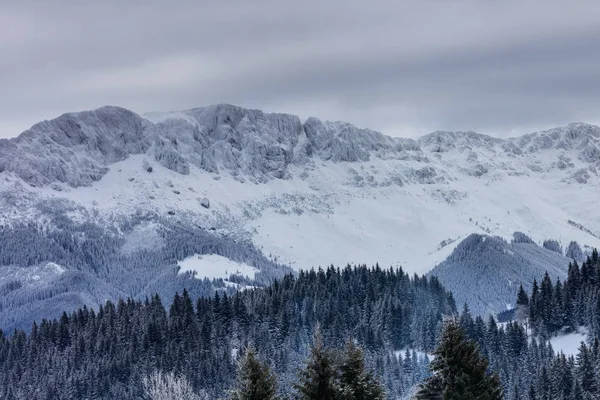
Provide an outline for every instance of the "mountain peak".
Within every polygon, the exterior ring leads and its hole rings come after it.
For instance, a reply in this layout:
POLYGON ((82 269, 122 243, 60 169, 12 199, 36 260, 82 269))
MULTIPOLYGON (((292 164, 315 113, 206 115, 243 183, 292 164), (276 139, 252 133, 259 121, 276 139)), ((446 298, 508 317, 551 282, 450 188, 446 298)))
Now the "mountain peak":
MULTIPOLYGON (((303 124, 297 116, 244 108, 229 104, 218 104, 176 112, 148 113, 143 117, 122 107, 106 106, 94 110, 64 114, 53 120, 40 122, 16 138, 0 142, 0 171, 12 172, 28 183, 39 187, 60 181, 73 187, 90 185, 101 178, 113 164, 135 154, 145 154, 164 167, 186 175, 192 167, 218 174, 222 170, 228 171, 242 181, 246 179, 259 182, 290 177, 290 165, 314 164, 316 160, 339 162, 366 162, 375 158, 422 162, 428 160, 427 154, 438 156, 455 151, 468 154, 467 166, 458 168, 473 176, 481 176, 499 161, 493 154, 506 154, 513 158, 548 150, 557 150, 565 153, 556 163, 564 169, 576 167, 567 153, 576 150, 575 157, 584 163, 580 169, 597 162, 600 167, 600 128, 585 123, 576 123, 511 139, 502 139, 471 131, 436 131, 415 140, 389 137, 379 132, 355 126, 346 122, 322 121, 311 116, 303 124)), ((589 180, 590 171, 578 172, 576 180, 581 182, 589 180)), ((435 166, 430 166, 426 176, 438 175, 435 166)), ((419 174, 426 173, 419 166, 419 174)))
POLYGON ((435 131, 418 139, 419 144, 425 148, 433 152, 444 152, 456 148, 466 148, 491 147, 503 143, 502 139, 496 138, 483 134, 471 131, 435 131))

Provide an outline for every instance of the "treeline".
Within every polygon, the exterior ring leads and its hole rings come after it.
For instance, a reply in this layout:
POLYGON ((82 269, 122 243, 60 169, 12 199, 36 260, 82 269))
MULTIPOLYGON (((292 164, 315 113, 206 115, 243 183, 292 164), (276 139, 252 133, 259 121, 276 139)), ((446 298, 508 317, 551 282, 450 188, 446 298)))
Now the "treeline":
POLYGON ((486 323, 481 317, 472 318, 468 307, 464 307, 460 317, 460 323, 469 337, 476 342, 483 355, 489 360, 490 369, 498 373, 502 383, 506 399, 515 400, 521 399, 536 400, 554 399, 563 400, 588 400, 600 398, 600 264, 597 249, 580 266, 575 261, 569 265, 569 273, 566 281, 553 284, 547 274, 539 284, 534 280, 532 292, 528 295, 521 286, 516 299, 517 308, 514 314, 514 321, 499 325, 492 316, 486 323), (588 331, 587 342, 580 343, 577 356, 573 356, 555 352, 548 340, 554 335, 575 332, 582 328, 588 331))
MULTIPOLYGON (((343 349, 332 349, 325 346, 319 329, 317 326, 309 355, 303 366, 299 371, 297 379, 293 385, 292 399, 302 400, 386 400, 386 393, 379 380, 366 366, 364 352, 353 340, 348 340, 343 349)), ((249 348, 239 362, 237 382, 234 389, 229 392, 228 398, 232 400, 285 400, 287 396, 278 396, 276 377, 270 370, 269 366, 259 360, 254 350, 249 348)))
POLYGON ((401 358, 395 350, 412 348, 427 352, 434 348, 443 317, 456 312, 452 295, 444 289, 436 278, 411 277, 399 270, 348 266, 342 270, 331 267, 325 270, 302 272, 296 277, 289 275, 263 289, 241 291, 231 296, 217 291, 214 297, 198 299, 195 304, 187 291, 175 296, 167 312, 159 296, 141 301, 127 300, 116 303, 108 302, 96 311, 84 307, 70 314, 64 313, 60 319, 33 324, 30 334, 18 330, 8 337, 0 335, 0 399, 139 399, 143 394, 143 378, 158 370, 184 377, 196 391, 205 391, 212 399, 222 396, 235 385, 237 353, 251 344, 278 376, 282 393, 289 395, 299 367, 308 355, 314 328, 320 322, 324 344, 336 347, 351 337, 363 347, 368 365, 374 370, 388 392, 401 397, 428 375, 428 359, 424 353, 409 351, 401 358))
MULTIPOLYGON (((348 340, 343 349, 332 349, 325 346, 319 328, 317 327, 309 356, 303 366, 299 369, 297 379, 293 385, 292 398, 296 400, 386 400, 386 393, 380 382, 366 366, 364 352, 354 341, 348 340)), ((234 388, 226 393, 222 400, 288 400, 290 396, 279 396, 277 378, 267 363, 260 359, 255 350, 251 347, 245 350, 238 362, 237 378, 234 388)), ((147 400, 208 400, 212 398, 204 390, 196 391, 185 377, 169 372, 155 371, 142 379, 144 392, 147 400)))
POLYGON ((600 338, 600 261, 598 252, 595 248, 591 255, 579 266, 577 262, 570 263, 568 269, 568 278, 563 282, 557 280, 554 284, 546 274, 539 285, 534 280, 531 294, 529 296, 521 287, 518 295, 516 317, 520 320, 527 318, 529 325, 535 334, 546 338, 560 331, 565 332, 574 332, 581 326, 586 326, 593 337, 600 338))
POLYGON ((598 340, 593 340, 592 344, 581 343, 578 356, 556 353, 548 341, 528 336, 525 325, 519 321, 510 322, 504 325, 498 325, 492 316, 486 324, 481 317, 472 318, 467 308, 460 314, 460 323, 467 333, 468 337, 476 342, 481 352, 489 361, 489 369, 498 373, 503 387, 506 399, 515 400, 555 400, 590 400, 600 398, 600 348, 598 340))
MULTIPOLYGON (((48 200, 36 204, 46 221, 0 227, 0 326, 4 329, 29 329, 33 321, 45 318, 58 318, 63 310, 69 313, 85 305, 96 307, 108 300, 130 297, 139 301, 158 293, 169 304, 175 294, 186 288, 192 297, 212 296, 216 288, 224 288, 223 281, 193 278, 188 274, 178 274, 177 262, 196 254, 216 254, 256 267, 259 271, 251 280, 237 277, 238 283, 256 286, 264 286, 292 271, 289 267, 273 262, 251 243, 237 238, 219 235, 190 223, 197 219, 192 216, 176 215, 167 217, 152 213, 134 215, 118 220, 101 220, 82 209, 75 210, 85 216, 83 223, 64 216, 77 207, 68 201, 48 200), (63 271, 58 273, 45 265, 50 262, 59 266, 63 271), (137 237, 140 230, 144 232, 142 238, 137 237)), ((234 288, 225 288, 232 293, 234 288)))

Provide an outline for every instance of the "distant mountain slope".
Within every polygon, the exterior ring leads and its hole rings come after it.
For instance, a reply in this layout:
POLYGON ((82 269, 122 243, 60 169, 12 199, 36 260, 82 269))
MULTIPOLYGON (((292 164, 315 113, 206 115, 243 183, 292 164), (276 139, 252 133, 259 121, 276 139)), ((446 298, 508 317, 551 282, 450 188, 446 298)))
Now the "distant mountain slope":
POLYGON ((54 120, 41 122, 15 139, 0 140, 0 223, 44 218, 31 210, 38 199, 65 198, 103 215, 155 212, 161 215, 176 211, 197 213, 201 226, 243 235, 277 258, 300 267, 360 262, 402 265, 410 271, 426 271, 444 259, 452 248, 440 246, 477 232, 509 237, 515 230, 524 231, 538 241, 551 237, 564 241, 576 240, 584 245, 600 246, 600 233, 580 222, 600 217, 596 201, 600 179, 600 128, 580 123, 510 139, 501 139, 473 132, 435 132, 415 140, 390 137, 343 122, 325 122, 309 117, 303 124, 298 117, 286 114, 274 114, 224 104, 170 113, 153 113, 143 117, 117 106, 63 115, 54 120), (200 207, 202 198, 210 200, 210 210, 200 207), (328 246, 323 246, 322 236, 328 239, 328 246))
POLYGON ((524 240, 510 243, 501 238, 477 234, 473 234, 463 240, 446 260, 434 268, 429 274, 438 277, 447 289, 453 292, 457 305, 460 309, 465 302, 476 316, 499 312, 513 307, 518 289, 521 284, 529 291, 535 278, 539 283, 547 271, 553 280, 566 278, 568 265, 571 260, 558 253, 524 240))
POLYGON ((267 258, 251 243, 224 235, 198 226, 183 216, 173 215, 168 218, 154 214, 137 214, 104 221, 84 212, 71 219, 68 215, 75 215, 73 204, 66 202, 41 201, 28 212, 42 214, 46 220, 35 223, 0 226, 0 329, 9 332, 16 328, 29 329, 33 320, 59 317, 63 311, 69 312, 83 306, 96 308, 108 300, 130 297, 142 300, 155 294, 168 299, 185 288, 194 296, 212 295, 216 289, 232 293, 238 285, 263 285, 292 271, 289 267, 275 263, 267 258), (243 262, 252 273, 240 274, 232 268, 208 279, 178 266, 179 262, 189 257, 209 254, 237 265, 243 262))
MULTIPOLYGON (((401 266, 409 273, 426 273, 446 259, 463 239, 474 233, 510 238, 514 231, 523 231, 538 243, 551 237, 564 246, 573 239, 585 246, 600 247, 598 193, 600 185, 600 128, 580 123, 505 140, 473 132, 435 132, 417 139, 394 138, 343 122, 324 122, 312 117, 303 122, 294 115, 270 113, 223 104, 201 108, 142 116, 119 107, 104 107, 96 110, 67 114, 35 125, 15 139, 0 140, 0 232, 9 238, 14 228, 27 227, 29 234, 21 242, 0 246, 0 280, 18 269, 18 282, 0 281, 0 306, 23 312, 22 298, 42 303, 66 294, 52 290, 60 281, 40 274, 40 282, 32 282, 29 268, 43 268, 47 261, 81 272, 84 282, 63 305, 86 303, 91 305, 122 292, 136 297, 164 289, 166 295, 187 285, 209 291, 215 288, 176 274, 176 263, 192 255, 214 253, 259 269, 258 277, 263 283, 292 269, 359 263, 401 266), (39 258, 39 249, 46 236, 66 233, 78 240, 77 257, 66 264, 60 251, 39 258), (48 283, 43 295, 30 296, 29 289, 48 283), (103 281, 97 291, 85 289, 93 285, 90 277, 103 281), (188 235, 181 248, 174 238, 183 233, 188 235), (107 241, 105 247, 95 247, 99 237, 107 241), (101 269, 89 269, 99 259, 101 269), (16 247, 22 257, 13 257, 16 247)), ((72 243, 61 236, 59 242, 68 249, 72 243)))

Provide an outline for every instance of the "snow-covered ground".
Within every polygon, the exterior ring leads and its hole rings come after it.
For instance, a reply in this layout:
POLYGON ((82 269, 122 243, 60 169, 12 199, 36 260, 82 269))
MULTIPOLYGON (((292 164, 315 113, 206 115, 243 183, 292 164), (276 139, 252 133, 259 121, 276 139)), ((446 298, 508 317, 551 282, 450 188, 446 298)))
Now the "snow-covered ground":
POLYGON ((560 334, 550 339, 550 342, 556 354, 561 352, 568 356, 571 355, 576 357, 581 342, 586 342, 587 338, 587 334, 585 328, 580 328, 578 332, 571 333, 567 334, 560 334))
MULTIPOLYGON (((217 175, 192 167, 189 175, 182 175, 154 163, 144 155, 136 155, 111 166, 109 172, 92 186, 58 191, 48 188, 23 188, 42 197, 67 198, 103 215, 116 214, 130 215, 139 210, 151 210, 162 214, 191 212, 189 217, 196 224, 219 232, 249 238, 266 253, 297 269, 351 263, 380 263, 381 267, 402 266, 407 272, 425 273, 445 259, 462 239, 472 233, 485 233, 510 238, 515 231, 522 231, 538 242, 548 239, 560 240, 565 247, 572 239, 584 245, 600 246, 600 238, 569 223, 574 221, 592 229, 589 221, 600 218, 596 184, 587 185, 561 181, 558 172, 517 176, 497 173, 487 177, 476 177, 449 172, 454 178, 443 183, 369 186, 357 186, 348 183, 355 173, 373 176, 373 170, 384 179, 398 169, 407 167, 403 161, 377 159, 361 164, 322 162, 301 179, 301 171, 295 171, 290 179, 278 179, 259 184, 238 181, 227 173, 217 175), (210 209, 202 208, 201 201, 206 196, 210 201, 210 209), (153 171, 149 172, 142 168, 144 161, 152 163, 153 171)), ((3 190, 9 190, 18 180, 12 176, 0 181, 3 190)), ((147 232, 139 231, 142 239, 147 232)))
POLYGON ((197 277, 205 277, 211 279, 227 279, 232 275, 238 275, 252 279, 258 270, 244 263, 239 263, 222 256, 214 254, 208 255, 196 255, 186 258, 178 263, 179 267, 179 273, 192 272, 197 277))
MULTIPOLYGON (((556 336, 553 336, 549 341, 555 353, 557 354, 561 352, 568 356, 571 355, 576 356, 581 342, 587 342, 587 328, 581 325, 576 332, 568 333, 560 333, 556 336)), ((506 327, 507 323, 498 323, 498 326, 502 326, 506 327)), ((529 331, 529 336, 531 339, 531 334, 529 331)))
MULTIPOLYGON (((324 123, 310 118, 304 123, 294 116, 268 114, 227 105, 147 116, 161 125, 156 125, 126 110, 108 107, 85 113, 70 114, 35 126, 29 133, 9 143, 0 155, 0 195, 0 224, 23 218, 43 223, 43 218, 30 205, 34 198, 63 198, 74 201, 99 217, 151 211, 185 220, 222 234, 250 239, 268 255, 297 269, 351 263, 380 263, 381 267, 402 266, 407 272, 425 273, 447 257, 460 240, 475 232, 508 237, 520 230, 538 242, 554 238, 566 246, 570 240, 600 248, 600 235, 593 222, 600 219, 598 190, 600 185, 600 129, 581 123, 511 139, 499 139, 471 132, 436 132, 415 140, 392 138, 342 122, 324 123), (203 198, 210 200, 210 208, 202 207, 203 198), (24 163, 12 163, 13 157, 23 158, 24 163), (123 137, 122 129, 132 135, 123 137), (65 125, 74 131, 64 132, 65 125)), ((151 226, 140 228, 130 236, 124 249, 127 253, 138 245, 161 246, 151 226)), ((68 215, 77 219, 76 209, 68 215)))

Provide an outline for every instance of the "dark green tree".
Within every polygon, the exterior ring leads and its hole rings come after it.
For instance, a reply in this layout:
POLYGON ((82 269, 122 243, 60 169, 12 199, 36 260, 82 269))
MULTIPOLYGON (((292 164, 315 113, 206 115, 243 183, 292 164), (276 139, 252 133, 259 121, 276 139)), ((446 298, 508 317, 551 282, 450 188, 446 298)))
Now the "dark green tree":
POLYGON ((532 287, 532 291, 529 304, 529 322, 532 327, 536 327, 539 317, 539 287, 536 279, 534 279, 532 287))
POLYGON ((364 353, 351 339, 346 345, 341 363, 339 367, 339 378, 341 398, 345 400, 384 400, 386 397, 385 392, 380 382, 374 376, 372 372, 367 370, 365 363, 364 353))
POLYGON ((585 398, 595 398, 596 391, 595 372, 595 367, 593 357, 588 346, 583 342, 581 342, 576 360, 576 373, 580 386, 580 388, 585 398))
POLYGON ((515 318, 516 316, 517 321, 524 322, 526 321, 529 315, 529 297, 521 284, 517 295, 516 308, 516 313, 515 318))
POLYGON ((335 400, 340 399, 340 389, 337 384, 338 380, 338 372, 336 368, 333 352, 324 345, 320 327, 317 325, 314 336, 314 342, 311 348, 311 353, 304 369, 300 371, 298 384, 293 385, 298 394, 297 400, 335 400))
POLYGON ((530 384, 528 394, 528 400, 536 400, 536 394, 535 389, 533 384, 530 384))
POLYGON ((517 305, 529 306, 529 297, 524 289, 522 283, 519 288, 519 289, 517 297, 517 305))
POLYGON ((238 366, 238 381, 236 390, 231 393, 231 400, 272 400, 276 399, 277 388, 275 375, 271 372, 269 367, 258 359, 253 348, 248 348, 243 356, 240 360, 238 366))
POLYGON ((467 339, 465 332, 457 321, 451 320, 446 322, 442 332, 440 344, 434 352, 435 357, 430 366, 432 374, 419 388, 415 399, 432 400, 436 399, 445 400, 501 400, 503 396, 499 378, 497 374, 488 375, 487 370, 488 364, 487 359, 481 356, 475 343, 467 339))

